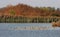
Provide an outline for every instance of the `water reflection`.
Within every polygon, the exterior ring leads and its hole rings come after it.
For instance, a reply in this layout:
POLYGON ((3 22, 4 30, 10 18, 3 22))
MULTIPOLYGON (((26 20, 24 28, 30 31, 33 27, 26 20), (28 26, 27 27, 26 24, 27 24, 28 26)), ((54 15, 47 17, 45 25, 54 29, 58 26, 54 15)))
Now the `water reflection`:
POLYGON ((52 24, 50 23, 0 23, 0 30, 57 30, 58 29, 59 31, 60 28, 58 27, 52 27, 52 24))

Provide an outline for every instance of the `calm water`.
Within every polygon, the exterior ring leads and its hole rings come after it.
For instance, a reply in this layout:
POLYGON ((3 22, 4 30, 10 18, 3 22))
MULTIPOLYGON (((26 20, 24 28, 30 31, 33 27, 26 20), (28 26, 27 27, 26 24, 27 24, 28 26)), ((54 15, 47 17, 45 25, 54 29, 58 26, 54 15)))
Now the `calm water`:
POLYGON ((52 29, 53 28, 49 28, 53 30, 9 30, 9 28, 20 27, 31 26, 35 26, 48 27, 53 27, 51 25, 53 24, 47 23, 0 23, 0 37, 60 37, 60 28, 52 29))

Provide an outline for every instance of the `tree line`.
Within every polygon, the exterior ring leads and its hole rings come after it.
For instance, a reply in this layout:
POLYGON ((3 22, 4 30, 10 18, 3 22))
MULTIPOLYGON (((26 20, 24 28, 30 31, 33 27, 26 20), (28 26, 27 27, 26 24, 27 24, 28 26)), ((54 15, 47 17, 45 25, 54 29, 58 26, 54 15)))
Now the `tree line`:
POLYGON ((13 23, 16 22, 16 23, 46 23, 46 22, 49 22, 49 23, 52 22, 52 19, 53 21, 58 21, 59 19, 57 17, 60 17, 60 8, 55 9, 54 7, 31 7, 32 6, 24 5, 24 4, 19 4, 15 6, 11 6, 9 5, 8 7, 5 7, 5 8, 0 8, 0 22, 11 22, 12 23, 13 22, 13 23), (50 16, 50 17, 52 16, 57 18, 50 18, 48 17, 48 18, 44 18, 44 17, 46 17, 46 16, 50 16), (39 16, 43 16, 43 18, 39 16), (35 17, 35 16, 37 16, 35 17), (27 17, 26 17, 27 16, 27 17), (33 16, 33 17, 32 16, 33 16), (32 17, 32 18, 31 17, 32 17))

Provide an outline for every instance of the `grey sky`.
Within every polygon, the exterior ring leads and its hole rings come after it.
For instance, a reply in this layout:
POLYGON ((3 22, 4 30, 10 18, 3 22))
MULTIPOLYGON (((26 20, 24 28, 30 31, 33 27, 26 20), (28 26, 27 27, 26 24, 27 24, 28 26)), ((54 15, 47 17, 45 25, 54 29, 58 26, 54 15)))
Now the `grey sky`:
POLYGON ((60 8, 60 0, 0 0, 0 8, 3 7, 8 6, 6 5, 11 4, 15 5, 19 3, 27 4, 33 6, 44 7, 45 5, 45 7, 49 6, 53 7, 60 8))

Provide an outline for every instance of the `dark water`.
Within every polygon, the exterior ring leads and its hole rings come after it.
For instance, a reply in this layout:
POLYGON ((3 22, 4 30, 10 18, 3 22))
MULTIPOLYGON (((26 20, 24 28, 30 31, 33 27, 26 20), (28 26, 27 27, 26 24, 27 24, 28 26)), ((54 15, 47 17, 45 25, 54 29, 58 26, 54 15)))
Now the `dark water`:
POLYGON ((38 26, 45 27, 43 26, 51 27, 51 24, 49 23, 46 24, 46 23, 41 24, 43 23, 0 23, 0 37, 60 37, 60 29, 54 30, 9 30, 9 28, 14 27, 12 28, 16 27, 21 26, 19 27, 30 26, 38 26))

